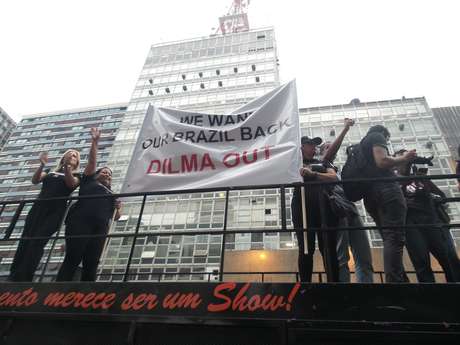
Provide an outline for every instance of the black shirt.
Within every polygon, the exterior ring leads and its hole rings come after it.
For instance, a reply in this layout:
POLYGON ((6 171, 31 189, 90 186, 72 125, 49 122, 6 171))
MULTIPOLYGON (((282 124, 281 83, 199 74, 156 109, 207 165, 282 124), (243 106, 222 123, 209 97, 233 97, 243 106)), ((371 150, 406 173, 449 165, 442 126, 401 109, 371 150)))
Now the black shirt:
MULTIPOLYGON (((69 188, 65 182, 65 176, 63 172, 58 172, 52 171, 51 173, 49 168, 45 170, 46 175, 42 181, 42 187, 38 197, 39 199, 58 197, 66 197, 70 195, 76 188, 69 188)), ((45 202, 48 207, 65 208, 67 204, 67 200, 58 200, 54 201, 45 202)), ((78 173, 73 173, 74 176, 80 179, 81 175, 78 173)))
MULTIPOLYGON (((104 198, 95 198, 81 199, 77 201, 73 208, 74 209, 68 213, 72 216, 84 217, 103 222, 107 222, 112 218, 115 206, 115 200, 111 197, 106 197, 104 198)), ((112 195, 112 191, 107 187, 96 180, 96 174, 91 175, 83 175, 81 180, 79 194, 80 196, 93 195, 112 195)))
POLYGON ((446 197, 445 193, 440 190, 432 181, 428 180, 420 180, 418 181, 410 181, 401 183, 403 193, 406 199, 406 202, 408 209, 414 209, 427 212, 427 214, 433 210, 435 206, 433 195, 438 195, 441 199, 446 197))
POLYGON ((388 152, 387 143, 385 138, 382 133, 373 132, 368 134, 362 139, 360 143, 362 151, 364 156, 367 161, 369 169, 367 169, 369 177, 387 177, 396 176, 392 169, 382 169, 377 167, 374 157, 373 150, 373 146, 378 146, 382 147, 388 152))
MULTIPOLYGON (((456 174, 460 174, 460 160, 457 160, 456 163, 456 174)), ((460 179, 457 179, 458 182, 460 182, 460 179)))
MULTIPOLYGON (((307 205, 311 205, 312 208, 318 205, 318 197, 321 190, 321 185, 307 185, 305 189, 305 194, 307 205)), ((311 169, 318 172, 315 168, 312 168, 312 165, 320 166, 325 170, 321 172, 326 172, 328 168, 333 168, 332 164, 328 162, 324 162, 317 159, 303 159, 303 166, 311 169)), ((300 202, 301 198, 300 191, 300 187, 295 187, 293 198, 300 202)), ((303 176, 304 182, 313 181, 315 180, 315 177, 303 176)))

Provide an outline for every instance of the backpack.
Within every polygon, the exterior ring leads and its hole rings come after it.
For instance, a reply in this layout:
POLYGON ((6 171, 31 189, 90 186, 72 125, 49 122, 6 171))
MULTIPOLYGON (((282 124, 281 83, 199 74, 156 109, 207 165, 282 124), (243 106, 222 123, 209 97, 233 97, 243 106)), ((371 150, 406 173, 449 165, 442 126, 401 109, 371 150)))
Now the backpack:
MULTIPOLYGON (((368 164, 363 152, 362 148, 360 144, 355 144, 347 147, 347 159, 341 173, 342 180, 362 178, 370 176, 366 173, 368 169, 368 164)), ((346 196, 348 200, 355 202, 361 200, 364 196, 366 191, 369 187, 369 182, 351 182, 349 183, 343 183, 343 188, 346 196)))

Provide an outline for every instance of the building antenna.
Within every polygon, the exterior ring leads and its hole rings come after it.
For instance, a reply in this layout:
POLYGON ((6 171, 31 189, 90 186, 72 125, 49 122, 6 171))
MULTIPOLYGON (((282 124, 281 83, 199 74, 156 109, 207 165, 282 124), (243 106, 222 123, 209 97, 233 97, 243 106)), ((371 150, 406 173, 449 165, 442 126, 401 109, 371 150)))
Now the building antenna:
POLYGON ((249 30, 249 25, 247 13, 247 10, 251 0, 233 0, 232 4, 229 9, 226 15, 219 17, 219 27, 214 34, 222 33, 224 35, 226 34, 247 31, 249 30))

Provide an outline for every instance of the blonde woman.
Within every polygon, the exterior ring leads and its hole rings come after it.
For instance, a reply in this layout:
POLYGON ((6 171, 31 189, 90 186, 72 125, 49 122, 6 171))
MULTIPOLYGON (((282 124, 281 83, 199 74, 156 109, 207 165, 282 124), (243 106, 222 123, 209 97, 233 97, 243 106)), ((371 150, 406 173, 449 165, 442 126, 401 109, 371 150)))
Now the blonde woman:
MULTIPOLYGON (((52 171, 44 168, 48 162, 48 153, 41 153, 39 157, 40 165, 35 172, 32 178, 32 183, 37 184, 42 183, 42 187, 38 198, 43 199, 59 197, 67 197, 79 186, 80 180, 80 174, 77 172, 80 164, 80 155, 78 151, 72 149, 66 151, 61 158, 56 168, 52 171)), ((52 236, 58 230, 64 216, 67 205, 67 200, 55 200, 53 201, 36 201, 30 210, 26 218, 22 237, 47 237, 52 236)), ((9 281, 31 281, 43 255, 44 249, 48 241, 47 239, 21 239, 18 246, 10 271, 9 281)))

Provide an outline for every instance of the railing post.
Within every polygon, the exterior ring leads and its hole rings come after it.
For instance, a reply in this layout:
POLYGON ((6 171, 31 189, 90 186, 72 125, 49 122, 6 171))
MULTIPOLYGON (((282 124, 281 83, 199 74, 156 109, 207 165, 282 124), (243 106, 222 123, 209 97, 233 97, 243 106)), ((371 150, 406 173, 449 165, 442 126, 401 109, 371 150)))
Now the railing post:
POLYGON ((337 231, 324 231, 323 229, 328 227, 327 219, 329 219, 328 214, 326 211, 327 206, 326 203, 326 199, 324 195, 325 190, 323 186, 321 186, 319 196, 319 200, 321 223, 321 229, 320 233, 318 237, 322 239, 323 247, 323 259, 325 263, 327 282, 338 282, 338 266, 336 248, 336 243, 337 231))
POLYGON ((22 211, 25 204, 25 202, 23 201, 21 201, 18 206, 12 219, 5 233, 4 239, 10 239, 10 237, 20 216, 22 211))
POLYGON ((227 190, 226 193, 225 205, 224 212, 224 220, 223 229, 222 242, 221 251, 220 262, 219 277, 219 281, 223 281, 223 274, 225 255, 226 235, 225 233, 227 229, 228 215, 229 194, 229 190, 227 190))
POLYGON ((6 206, 6 205, 7 204, 3 203, 0 210, 0 216, 1 216, 6 206))
POLYGON ((146 201, 147 195, 144 195, 143 198, 141 207, 136 227, 135 232, 133 236, 133 240, 126 268, 123 280, 125 282, 128 280, 129 272, 133 254, 135 247, 138 234, 145 205, 146 201))
POLYGON ((287 226, 286 211, 286 200, 285 187, 281 187, 280 191, 281 203, 281 214, 282 230, 286 230, 287 226))

